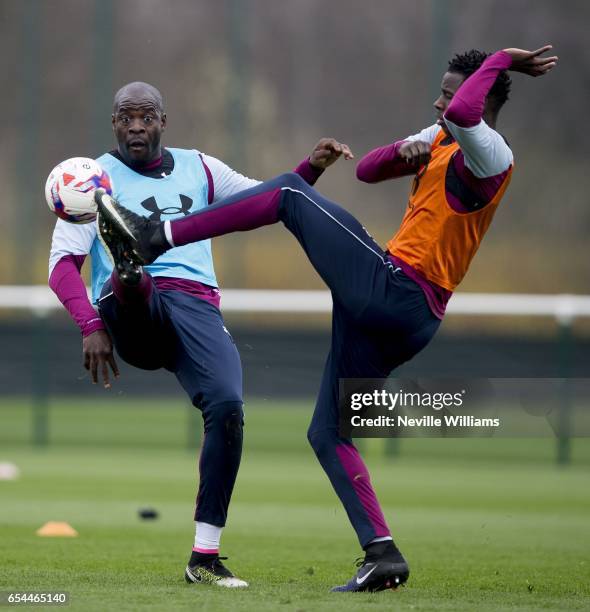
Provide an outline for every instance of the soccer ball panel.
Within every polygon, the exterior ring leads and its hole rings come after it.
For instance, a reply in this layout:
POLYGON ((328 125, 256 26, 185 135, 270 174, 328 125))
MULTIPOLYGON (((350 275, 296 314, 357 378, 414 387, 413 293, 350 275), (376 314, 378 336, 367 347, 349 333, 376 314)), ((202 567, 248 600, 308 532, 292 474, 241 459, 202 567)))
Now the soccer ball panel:
POLYGON ((90 158, 76 157, 60 163, 50 173, 45 186, 45 195, 48 206, 58 217, 68 222, 77 224, 90 223, 96 219, 96 205, 94 201, 94 190, 99 187, 105 189, 107 193, 112 194, 112 184, 109 176, 96 161, 90 158))

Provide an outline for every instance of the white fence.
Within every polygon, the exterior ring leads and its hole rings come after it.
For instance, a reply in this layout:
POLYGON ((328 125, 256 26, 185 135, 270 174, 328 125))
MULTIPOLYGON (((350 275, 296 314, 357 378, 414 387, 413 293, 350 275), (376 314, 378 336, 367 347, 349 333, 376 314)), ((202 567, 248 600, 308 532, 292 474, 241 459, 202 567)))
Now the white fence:
MULTIPOLYGON (((504 315, 534 317, 553 317, 559 324, 568 325, 578 318, 590 317, 590 296, 562 294, 555 295, 539 294, 504 294, 458 293, 451 300, 447 311, 448 315, 504 315)), ((328 291, 279 290, 249 290, 223 289, 222 294, 222 308, 224 312, 295 313, 328 313, 331 309, 331 298, 328 291)), ((44 316, 53 310, 63 308, 53 293, 47 286, 6 286, 0 286, 0 308, 28 310, 40 316, 44 316)))

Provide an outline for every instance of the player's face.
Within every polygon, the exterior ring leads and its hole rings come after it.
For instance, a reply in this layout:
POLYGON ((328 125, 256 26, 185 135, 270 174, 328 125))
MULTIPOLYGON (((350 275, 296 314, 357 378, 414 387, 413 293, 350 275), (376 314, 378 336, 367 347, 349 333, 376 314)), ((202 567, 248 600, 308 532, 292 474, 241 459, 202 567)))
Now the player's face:
POLYGON ((436 114, 436 123, 442 127, 444 131, 448 133, 446 125, 442 117, 456 92, 465 79, 462 74, 451 72, 446 72, 443 77, 441 85, 441 95, 434 101, 434 106, 436 114))
POLYGON ((160 111, 154 101, 148 99, 122 100, 112 117, 113 128, 118 144, 118 150, 125 161, 132 165, 140 165, 148 163, 160 157, 160 141, 162 132, 166 126, 166 115, 160 111))

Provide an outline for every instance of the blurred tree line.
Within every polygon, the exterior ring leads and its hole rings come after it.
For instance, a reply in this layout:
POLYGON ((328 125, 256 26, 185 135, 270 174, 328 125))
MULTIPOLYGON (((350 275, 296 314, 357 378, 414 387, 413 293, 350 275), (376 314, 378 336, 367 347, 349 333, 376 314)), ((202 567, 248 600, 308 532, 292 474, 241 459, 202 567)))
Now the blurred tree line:
MULTIPOLYGON (((147 80, 163 92, 169 122, 164 144, 196 148, 223 160, 248 176, 264 179, 293 168, 308 153, 319 137, 330 135, 350 144, 358 159, 370 149, 416 132, 433 122, 432 104, 450 55, 475 47, 489 51, 510 46, 535 48, 550 41, 561 59, 557 70, 541 80, 513 74, 513 94, 500 116, 499 128, 515 150, 516 168, 510 189, 461 289, 476 291, 551 292, 590 292, 589 209, 588 129, 583 104, 590 99, 590 50, 586 44, 590 4, 581 0, 560 4, 546 0, 417 0, 413 1, 293 0, 282 2, 266 0, 123 0, 0 0, 0 42, 3 58, 2 85, 3 146, 1 150, 0 284, 44 283, 53 218, 44 205, 43 189, 46 175, 57 162, 74 155, 97 156, 113 146, 110 118, 112 95, 118 87, 132 80, 147 80)), ((292 239, 282 228, 271 228, 214 240, 217 270, 221 286, 314 288, 322 285, 292 239)), ((339 162, 317 183, 320 190, 352 211, 382 244, 394 233, 404 212, 409 182, 405 180, 370 186, 355 180, 355 162, 339 162)))

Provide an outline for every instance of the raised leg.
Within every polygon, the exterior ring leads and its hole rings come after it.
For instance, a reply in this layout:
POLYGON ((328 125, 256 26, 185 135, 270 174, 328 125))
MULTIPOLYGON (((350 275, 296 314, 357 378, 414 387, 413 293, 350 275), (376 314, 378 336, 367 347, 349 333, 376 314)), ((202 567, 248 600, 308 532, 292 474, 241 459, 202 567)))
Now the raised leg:
POLYGON ((282 221, 300 243, 312 264, 339 302, 353 315, 360 313, 366 307, 368 298, 373 294, 376 278, 391 268, 391 264, 383 251, 355 218, 343 208, 324 197, 296 174, 288 173, 250 189, 195 214, 170 222, 169 235, 176 246, 236 231, 245 231, 282 221))

